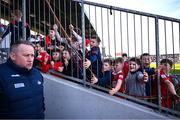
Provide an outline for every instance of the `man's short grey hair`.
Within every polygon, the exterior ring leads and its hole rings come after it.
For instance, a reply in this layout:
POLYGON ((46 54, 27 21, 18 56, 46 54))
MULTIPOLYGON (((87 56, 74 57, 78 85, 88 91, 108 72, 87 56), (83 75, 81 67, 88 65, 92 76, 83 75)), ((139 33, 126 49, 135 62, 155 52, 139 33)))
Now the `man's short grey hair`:
POLYGON ((10 47, 10 54, 12 52, 16 52, 18 47, 22 44, 32 46, 34 49, 34 46, 31 42, 27 41, 19 41, 15 43, 10 47))

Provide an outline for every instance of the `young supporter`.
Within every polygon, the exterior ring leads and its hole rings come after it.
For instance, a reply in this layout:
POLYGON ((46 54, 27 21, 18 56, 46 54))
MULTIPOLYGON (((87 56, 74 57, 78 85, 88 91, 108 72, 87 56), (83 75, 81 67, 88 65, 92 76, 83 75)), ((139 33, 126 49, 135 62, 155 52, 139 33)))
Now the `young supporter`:
POLYGON ((13 46, 11 45, 18 41, 21 41, 23 38, 23 29, 25 26, 26 30, 26 40, 30 39, 30 29, 28 24, 26 22, 24 26, 23 27, 23 22, 21 20, 22 16, 22 12, 19 10, 14 10, 12 14, 11 13, 12 19, 12 20, 9 24, 7 28, 0 39, 0 43, 11 31, 11 37, 10 46, 13 46))
POLYGON ((142 67, 148 75, 149 77, 147 78, 149 78, 147 82, 146 83, 145 90, 146 88, 146 95, 148 96, 152 96, 152 84, 153 76, 155 73, 155 69, 154 68, 150 68, 151 60, 151 55, 150 57, 149 53, 143 53, 140 58, 142 63, 142 67))
MULTIPOLYGON (((164 107, 171 108, 172 106, 173 99, 176 102, 180 102, 180 96, 178 96, 175 90, 175 88, 172 82, 172 78, 170 74, 169 73, 172 68, 173 62, 171 60, 167 59, 163 59, 160 61, 160 65, 157 72, 159 72, 160 76, 161 93, 161 105, 164 107)), ((156 74, 156 79, 154 79, 153 84, 153 94, 157 96, 158 92, 157 93, 158 89, 157 82, 158 78, 157 80, 158 73, 156 73, 157 75, 156 74)))
POLYGON ((54 50, 52 53, 52 59, 50 63, 51 64, 51 68, 56 71, 62 72, 63 66, 63 64, 60 59, 60 51, 58 50, 54 50))
POLYGON ((89 41, 91 41, 90 44, 91 50, 86 54, 86 58, 87 58, 84 64, 84 67, 88 70, 86 71, 87 73, 87 78, 89 79, 91 79, 92 73, 97 77, 97 78, 102 77, 102 67, 101 54, 99 46, 100 40, 97 38, 93 38, 89 41))
POLYGON ((46 52, 48 51, 43 50, 39 52, 36 58, 36 60, 39 64, 40 70, 45 73, 48 72, 51 66, 50 64, 51 58, 51 56, 46 52))
POLYGON ((63 66, 62 73, 68 76, 78 77, 76 76, 78 76, 77 73, 77 68, 76 70, 77 66, 77 65, 73 59, 73 57, 71 55, 71 51, 68 49, 64 49, 63 54, 62 52, 63 56, 62 54, 63 60, 62 58, 63 66))
POLYGON ((120 58, 116 58, 114 62, 115 62, 114 65, 115 63, 114 68, 114 70, 112 74, 113 74, 112 84, 112 88, 109 92, 110 95, 113 95, 119 91, 120 92, 124 92, 125 88, 124 90, 124 80, 125 80, 123 71, 123 67, 124 63, 123 59, 119 57, 120 58))
POLYGON ((126 53, 124 53, 123 52, 122 57, 124 61, 123 69, 124 77, 125 79, 128 73, 129 69, 128 57, 126 53))
POLYGON ((137 97, 144 97, 146 96, 145 85, 148 80, 148 74, 144 71, 142 71, 141 66, 141 64, 140 59, 139 59, 135 57, 134 57, 130 59, 129 62, 129 72, 125 80, 125 84, 126 90, 125 89, 126 94, 131 95, 137 97))
POLYGON ((110 59, 105 59, 103 62, 103 71, 102 69, 103 73, 103 76, 99 78, 97 78, 94 74, 91 79, 91 83, 93 84, 97 83, 98 85, 103 87, 110 88, 111 84, 112 76, 112 60, 110 59))
POLYGON ((59 49, 60 41, 56 38, 55 34, 55 30, 51 29, 49 30, 49 34, 46 36, 45 41, 46 48, 47 52, 51 55, 53 50, 56 49, 58 50, 59 49))

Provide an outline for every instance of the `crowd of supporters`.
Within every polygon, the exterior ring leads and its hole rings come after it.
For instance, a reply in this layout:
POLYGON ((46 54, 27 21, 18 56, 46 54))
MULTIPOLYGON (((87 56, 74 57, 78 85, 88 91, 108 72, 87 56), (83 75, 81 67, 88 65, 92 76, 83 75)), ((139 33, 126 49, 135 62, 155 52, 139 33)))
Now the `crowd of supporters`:
MULTIPOLYGON (((128 58, 128 54, 124 54, 120 57, 113 59, 111 58, 103 59, 100 50, 99 45, 101 41, 97 36, 85 39, 85 53, 83 53, 83 46, 82 37, 76 33, 73 25, 69 24, 69 30, 71 31, 72 37, 64 39, 62 39, 58 30, 58 27, 55 23, 49 31, 49 34, 45 37, 43 41, 34 42, 34 46, 36 51, 35 56, 34 66, 36 66, 43 72, 47 74, 49 70, 53 70, 64 74, 65 75, 75 77, 81 79, 83 78, 83 68, 87 69, 86 70, 86 80, 92 84, 95 84, 109 89, 109 94, 113 95, 119 92, 136 97, 141 98, 155 98, 151 101, 157 104, 158 88, 158 76, 160 73, 161 97, 161 103, 163 107, 172 108, 173 102, 179 102, 180 98, 177 94, 175 88, 176 86, 173 82, 173 77, 169 73, 173 65, 172 61, 168 59, 161 59, 160 66, 155 69, 150 67, 151 62, 151 58, 148 53, 144 53, 139 57, 141 58, 135 57, 128 58), (85 62, 83 62, 83 54, 85 54, 85 62)), ((14 39, 10 41, 12 45, 13 43, 14 39)), ((3 37, 8 33, 4 32, 3 37)), ((16 37, 10 37, 12 39, 17 38, 16 37)), ((8 28, 9 32, 12 29, 8 28)), ((29 38, 29 32, 28 35, 29 38)))
POLYGON ((122 54, 122 57, 118 57, 114 59, 110 58, 102 59, 101 53, 99 47, 100 41, 97 37, 86 39, 85 57, 85 61, 83 64, 82 56, 83 52, 82 51, 82 40, 81 36, 77 34, 74 30, 72 25, 69 26, 69 28, 72 32, 73 38, 69 41, 60 37, 57 29, 57 25, 54 25, 53 29, 49 31, 49 35, 46 36, 45 42, 41 43, 35 43, 36 49, 36 66, 39 66, 42 72, 47 72, 51 69, 57 71, 66 75, 75 77, 81 79, 83 78, 83 67, 87 68, 86 69, 86 80, 92 84, 95 84, 109 89, 109 94, 113 95, 119 92, 140 98, 153 99, 151 102, 157 103, 158 89, 158 83, 157 79, 158 73, 160 74, 161 94, 161 98, 162 106, 165 107, 172 108, 173 102, 178 102, 180 99, 175 90, 175 86, 173 83, 173 79, 169 72, 173 65, 172 61, 168 59, 162 59, 159 67, 155 69, 150 67, 151 61, 151 57, 148 53, 144 53, 139 57, 141 58, 135 57, 128 58, 127 54, 122 54))

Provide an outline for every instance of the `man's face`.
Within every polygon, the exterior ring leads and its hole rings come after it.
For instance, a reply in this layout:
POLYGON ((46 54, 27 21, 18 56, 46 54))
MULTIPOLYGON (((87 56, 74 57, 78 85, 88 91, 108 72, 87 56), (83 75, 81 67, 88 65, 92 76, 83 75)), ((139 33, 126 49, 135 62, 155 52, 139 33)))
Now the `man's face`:
POLYGON ((34 59, 34 49, 33 47, 29 45, 22 44, 20 45, 19 45, 16 52, 12 52, 10 55, 11 58, 15 64, 23 68, 27 68, 29 70, 32 68, 34 59))

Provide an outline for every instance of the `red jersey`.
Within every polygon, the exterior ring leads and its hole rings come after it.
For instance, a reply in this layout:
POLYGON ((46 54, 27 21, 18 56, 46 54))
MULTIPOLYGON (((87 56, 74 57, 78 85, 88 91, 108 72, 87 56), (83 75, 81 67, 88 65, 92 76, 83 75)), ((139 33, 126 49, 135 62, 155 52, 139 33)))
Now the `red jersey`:
POLYGON ((48 62, 47 64, 41 63, 41 71, 45 73, 48 72, 51 66, 48 62))
POLYGON ((122 94, 125 90, 124 79, 125 81, 124 74, 122 71, 117 72, 119 73, 114 72, 112 73, 113 75, 112 82, 112 86, 114 89, 118 81, 119 80, 123 81, 122 82, 121 88, 120 88, 119 92, 122 92, 122 94))
MULTIPOLYGON (((161 70, 160 73, 160 77, 161 91, 161 105, 164 107, 171 108, 172 106, 172 99, 168 90, 167 86, 165 82, 165 81, 169 80, 168 81, 172 82, 172 77, 171 76, 166 74, 167 73, 163 73, 165 72, 161 70)), ((153 85, 154 89, 153 87, 153 94, 157 96, 158 89, 156 88, 158 88, 157 85, 157 79, 156 77, 153 85)))
POLYGON ((123 68, 124 78, 126 78, 129 71, 129 65, 128 61, 125 61, 124 64, 123 68))
POLYGON ((50 55, 49 55, 45 52, 40 52, 40 57, 35 58, 40 62, 40 65, 41 71, 45 73, 48 72, 48 71, 50 68, 51 67, 50 62, 51 58, 50 55), (45 58, 45 57, 49 57, 47 58, 48 60, 46 64, 44 64, 45 58))
POLYGON ((54 61, 54 68, 52 68, 56 71, 58 71, 59 67, 62 67, 63 65, 64 64, 60 61, 56 61, 55 63, 54 61))
POLYGON ((51 40, 48 34, 45 39, 45 43, 47 46, 51 45, 51 40))

